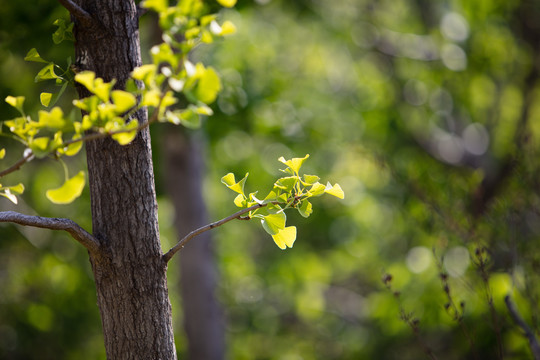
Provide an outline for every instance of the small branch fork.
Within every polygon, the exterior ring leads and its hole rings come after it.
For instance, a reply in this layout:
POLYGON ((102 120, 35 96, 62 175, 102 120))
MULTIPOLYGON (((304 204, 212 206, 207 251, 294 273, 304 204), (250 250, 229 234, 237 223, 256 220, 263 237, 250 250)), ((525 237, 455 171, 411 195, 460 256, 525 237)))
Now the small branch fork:
POLYGON ((12 211, 4 211, 0 213, 0 222, 7 222, 14 223, 25 226, 30 226, 54 230, 62 230, 67 232, 76 240, 86 248, 91 254, 95 255, 99 252, 100 244, 96 238, 70 219, 56 218, 51 218, 26 215, 12 211))
POLYGON ((209 230, 213 229, 233 220, 237 219, 242 220, 246 220, 247 218, 241 216, 250 212, 263 207, 267 206, 267 204, 257 204, 247 208, 239 211, 227 217, 215 222, 211 223, 192 231, 188 234, 178 241, 178 243, 171 248, 167 253, 163 255, 163 259, 166 264, 179 250, 180 250, 192 239, 196 236, 209 230))
POLYGON ((507 295, 504 300, 507 308, 513 321, 521 328, 529 342, 529 346, 535 360, 540 360, 540 345, 534 333, 521 316, 517 309, 513 303, 509 295, 507 295))

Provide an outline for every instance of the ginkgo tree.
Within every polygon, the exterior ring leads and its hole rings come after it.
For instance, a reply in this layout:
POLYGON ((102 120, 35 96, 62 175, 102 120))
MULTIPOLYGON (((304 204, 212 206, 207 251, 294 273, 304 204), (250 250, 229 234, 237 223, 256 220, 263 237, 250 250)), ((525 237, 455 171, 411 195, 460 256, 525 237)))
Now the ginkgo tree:
MULTIPOLYGON (((306 218, 313 212, 310 199, 327 193, 343 199, 344 193, 338 184, 321 184, 317 175, 300 175, 300 168, 309 155, 302 158, 278 159, 287 167, 282 170, 287 176, 276 179, 270 192, 259 200, 257 191, 246 195, 244 188, 247 176, 237 182, 233 173, 225 175, 221 182, 238 194, 233 203, 242 209, 223 219, 194 230, 164 254, 161 249, 157 219, 157 208, 151 152, 149 127, 152 123, 167 122, 192 128, 199 127, 202 117, 213 115, 210 104, 214 102, 222 86, 216 70, 199 62, 193 63, 188 54, 198 45, 212 42, 215 38, 235 33, 234 25, 208 12, 209 6, 200 0, 181 0, 172 5, 166 0, 145 0, 138 6, 134 1, 58 0, 71 13, 72 23, 57 21, 53 42, 75 39, 75 60, 68 59, 66 68, 43 59, 36 49, 29 50, 25 60, 46 64, 36 75, 36 81, 52 81, 60 89, 56 93, 42 92, 39 100, 45 108, 35 116, 24 113, 24 96, 8 96, 5 100, 19 112, 19 116, 3 123, 4 134, 22 144, 23 152, 20 159, 0 172, 0 177, 7 176, 34 159, 52 159, 63 164, 65 181, 60 187, 46 190, 46 196, 52 203, 65 204, 74 201, 81 193, 86 184, 87 173, 82 170, 72 177, 62 157, 78 155, 85 144, 92 213, 92 233, 83 229, 72 220, 26 215, 11 211, 0 212, 0 221, 50 229, 66 231, 88 250, 96 285, 98 304, 101 314, 107 357, 111 359, 176 359, 166 273, 168 261, 196 235, 236 219, 259 219, 264 229, 281 249, 292 247, 296 238, 296 227, 286 225, 286 210, 295 209, 306 218), (164 42, 151 49, 152 63, 142 65, 140 53, 138 18, 148 10, 157 12, 164 42), (79 113, 55 105, 70 83, 76 87, 80 98, 72 103, 79 113)), ((15 203, 24 190, 23 183, 0 187, 0 194, 15 203)), ((236 0, 217 0, 224 7, 234 7, 236 0)), ((6 150, 1 148, 0 157, 4 158, 6 150)))

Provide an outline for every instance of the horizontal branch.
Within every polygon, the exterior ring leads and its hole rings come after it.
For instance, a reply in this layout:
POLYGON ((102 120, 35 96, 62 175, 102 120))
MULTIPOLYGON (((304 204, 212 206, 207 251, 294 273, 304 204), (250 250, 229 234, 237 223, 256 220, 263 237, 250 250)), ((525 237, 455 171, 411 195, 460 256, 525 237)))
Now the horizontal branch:
POLYGON ((14 164, 8 168, 4 170, 0 171, 0 178, 17 170, 20 169, 21 166, 30 161, 33 156, 34 155, 32 151, 27 151, 26 155, 25 155, 14 164))
POLYGON ((512 301, 509 295, 506 295, 504 301, 505 299, 506 306, 513 320, 523 331, 529 342, 529 346, 535 360, 540 360, 540 346, 536 337, 534 333, 527 324, 521 316, 512 301))
POLYGON ((71 236, 85 247, 91 254, 97 254, 100 246, 99 242, 96 238, 70 219, 56 218, 51 218, 36 216, 32 216, 19 213, 12 211, 2 211, 0 214, 0 222, 6 222, 13 223, 25 226, 29 226, 54 230, 62 230, 68 232, 71 236))
POLYGON ((58 0, 60 4, 66 8, 73 17, 74 17, 82 23, 86 24, 87 25, 96 24, 96 22, 92 16, 78 5, 71 0, 58 0))
POLYGON ((233 220, 237 219, 246 220, 241 216, 243 215, 257 209, 267 206, 267 204, 257 204, 247 208, 239 211, 227 217, 215 222, 211 223, 192 231, 184 237, 165 254, 163 255, 163 259, 166 263, 180 250, 192 239, 196 236, 201 234, 209 230, 213 229, 233 220))

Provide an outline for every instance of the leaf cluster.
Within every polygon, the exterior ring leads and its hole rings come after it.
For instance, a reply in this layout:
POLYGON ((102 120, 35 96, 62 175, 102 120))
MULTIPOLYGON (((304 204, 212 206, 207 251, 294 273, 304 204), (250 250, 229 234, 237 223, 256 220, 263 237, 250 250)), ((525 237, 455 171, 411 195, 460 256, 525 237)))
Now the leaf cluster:
POLYGON ((287 167, 280 170, 287 175, 276 180, 271 191, 262 200, 257 197, 258 191, 245 195, 244 186, 249 173, 240 180, 236 181, 234 174, 230 173, 221 178, 221 182, 238 194, 234 200, 236 206, 247 209, 256 205, 261 206, 254 210, 250 211, 245 219, 259 218, 264 230, 271 236, 278 247, 282 249, 291 248, 296 240, 296 226, 286 226, 287 217, 285 211, 289 209, 296 209, 305 219, 313 213, 313 207, 309 199, 320 196, 326 193, 344 199, 344 193, 339 184, 332 185, 329 181, 326 185, 319 183, 320 178, 316 175, 300 174, 300 168, 309 156, 309 153, 304 157, 287 160, 283 157, 277 159, 287 167))

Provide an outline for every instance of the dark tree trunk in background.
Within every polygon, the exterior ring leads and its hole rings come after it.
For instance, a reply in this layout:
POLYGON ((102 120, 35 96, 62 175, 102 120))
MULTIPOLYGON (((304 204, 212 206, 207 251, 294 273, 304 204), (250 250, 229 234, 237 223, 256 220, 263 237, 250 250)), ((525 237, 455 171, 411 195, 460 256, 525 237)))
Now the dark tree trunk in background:
MULTIPOLYGON (((166 279, 166 265, 163 261, 159 237, 154 180, 149 131, 145 129, 128 146, 120 146, 109 138, 89 142, 86 146, 90 188, 94 236, 103 242, 104 248, 100 256, 90 258, 96 282, 98 305, 101 313, 107 359, 176 359, 176 354, 173 335, 171 311, 166 279)), ((116 87, 121 89, 133 68, 141 64, 137 11, 134 0, 78 0, 80 7, 98 21, 99 25, 76 20, 74 29, 76 64, 83 70, 91 70, 107 81, 117 79, 116 87)), ((135 114, 140 123, 147 120, 146 109, 135 114)), ((79 86, 79 96, 84 97, 89 94, 79 86)))
MULTIPOLYGON (((224 331, 224 325, 220 307, 215 297, 215 290, 217 283, 217 270, 215 265, 211 237, 209 231, 198 236, 197 240, 189 243, 180 254, 181 288, 184 313, 184 325, 188 342, 188 357, 192 360, 216 360, 223 359, 225 350, 224 331)), ((202 188, 204 164, 201 152, 201 146, 177 127, 168 129, 163 142, 165 161, 165 175, 167 190, 175 207, 175 225, 180 238, 192 230, 208 223, 202 188)))

